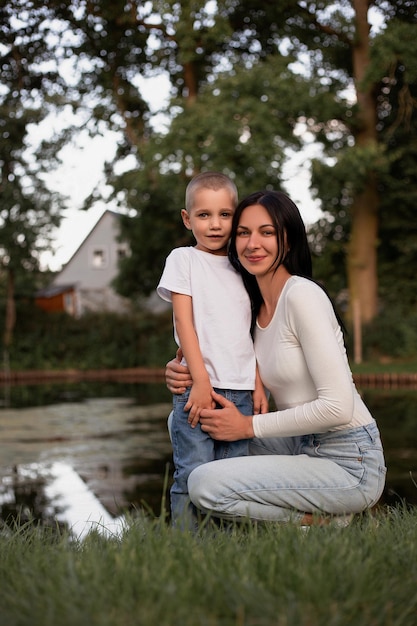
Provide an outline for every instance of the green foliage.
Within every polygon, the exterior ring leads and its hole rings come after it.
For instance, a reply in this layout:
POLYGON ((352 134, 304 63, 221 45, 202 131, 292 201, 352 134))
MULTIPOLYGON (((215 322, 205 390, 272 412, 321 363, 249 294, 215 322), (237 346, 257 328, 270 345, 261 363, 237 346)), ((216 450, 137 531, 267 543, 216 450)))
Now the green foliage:
POLYGON ((417 131, 417 110, 411 103, 417 101, 417 72, 414 76, 413 82, 408 82, 407 67, 399 63, 395 68, 390 87, 391 99, 396 105, 391 108, 381 131, 382 139, 387 144, 387 151, 390 156, 389 169, 386 175, 380 180, 380 192, 381 204, 380 208, 379 255, 379 263, 378 270, 381 287, 380 291, 381 299, 385 308, 391 307, 402 312, 406 316, 417 311, 417 293, 415 287, 415 268, 417 264, 417 223, 416 216, 417 194, 417 147, 415 139, 417 131))
MULTIPOLYGON (((295 147, 300 142, 292 135, 294 120, 290 116, 290 94, 285 79, 288 74, 287 65, 280 57, 274 57, 260 66, 256 74, 243 68, 238 69, 234 76, 223 75, 216 83, 215 89, 205 88, 192 108, 187 107, 173 119, 169 132, 165 136, 154 135, 142 152, 143 166, 110 179, 114 188, 114 199, 118 198, 135 210, 136 216, 121 218, 122 232, 130 243, 131 255, 122 261, 119 275, 115 282, 117 290, 123 295, 148 295, 154 290, 161 274, 166 257, 173 247, 192 243, 192 239, 184 227, 179 213, 184 203, 185 189, 194 172, 207 169, 223 171, 234 179, 242 196, 255 188, 276 187, 280 180, 282 165, 285 159, 284 138, 295 147), (280 73, 283 78, 282 84, 275 79, 280 73)), ((307 86, 303 80, 297 82, 296 93, 305 97, 307 86)))
POLYGON ((79 319, 75 319, 65 314, 48 314, 29 306, 21 305, 18 309, 16 333, 10 356, 11 370, 49 369, 53 370, 72 369, 114 369, 136 367, 162 367, 175 353, 176 349, 173 338, 171 312, 157 316, 140 312, 131 316, 119 316, 115 314, 88 314, 79 319))
POLYGON ((415 584, 417 573, 417 551, 415 538, 416 512, 399 508, 378 512, 375 517, 364 516, 347 528, 311 528, 307 535, 295 526, 274 524, 233 526, 223 531, 208 528, 196 537, 170 529, 163 521, 139 517, 131 521, 121 539, 106 539, 93 531, 81 545, 29 526, 0 535, 1 561, 0 617, 7 626, 74 626, 80 624, 107 626, 161 625, 204 626, 208 624, 274 626, 327 626, 335 624, 414 626, 417 607, 415 584))
POLYGON ((337 219, 320 219, 308 229, 308 238, 312 254, 313 262, 313 272, 314 278, 324 284, 330 296, 334 299, 342 297, 346 289, 346 278, 345 274, 346 260, 346 245, 347 243, 346 232, 349 223, 347 211, 341 208, 338 213, 337 219))
POLYGON ((382 356, 388 356, 396 358, 407 358, 417 355, 417 311, 414 310, 405 315, 401 308, 393 306, 383 310, 371 324, 363 328, 363 339, 364 357, 370 360, 374 360, 382 356))
MULTIPOLYGON (((389 28, 372 37, 371 60, 363 83, 375 99, 381 140, 355 145, 355 137, 362 131, 363 111, 347 97, 354 76, 351 53, 355 38, 354 12, 347 3, 322 3, 311 10, 302 10, 296 2, 274 5, 245 2, 227 6, 219 5, 218 11, 201 31, 197 26, 184 42, 191 68, 184 61, 181 38, 175 35, 193 19, 197 19, 199 5, 194 5, 194 14, 189 13, 189 6, 165 5, 175 44, 169 47, 162 29, 157 28, 160 44, 168 58, 176 60, 173 84, 176 88, 170 107, 171 121, 166 134, 152 135, 139 148, 135 184, 138 198, 149 192, 150 200, 135 207, 138 226, 126 232, 135 251, 131 260, 126 262, 118 281, 118 288, 128 292, 148 293, 157 282, 164 258, 171 248, 182 243, 179 229, 170 241, 167 237, 171 229, 164 223, 162 211, 155 211, 152 196, 158 201, 161 194, 179 201, 178 210, 182 205, 182 193, 191 176, 204 169, 219 169, 233 176, 242 196, 256 188, 282 185, 281 175, 287 148, 301 145, 297 134, 300 124, 323 145, 323 156, 313 164, 313 185, 325 214, 312 237, 321 238, 321 260, 318 264, 318 277, 327 275, 333 291, 346 287, 345 262, 350 234, 351 211, 356 197, 369 183, 370 175, 377 176, 382 186, 392 174, 392 165, 400 156, 388 148, 382 132, 399 109, 404 89, 396 91, 392 77, 393 68, 404 66, 403 86, 409 88, 414 76, 413 48, 398 42, 398 34, 408 43, 413 36, 413 18, 403 5, 386 3, 378 8, 385 14, 389 28), (208 31, 214 41, 218 36, 219 54, 227 70, 216 64, 213 49, 208 43, 208 31), (296 73, 294 62, 301 49, 305 55, 302 73, 296 73), (134 270, 140 265, 147 279, 134 285, 134 270), (187 78, 190 73, 194 76, 193 97, 189 97, 187 78), (150 232, 152 215, 160 235, 159 242, 150 232), (225 15, 232 28, 218 26, 225 15), (147 220, 145 214, 150 206, 153 212, 147 220), (178 190, 172 183, 176 175, 178 190), (329 234, 329 246, 323 241, 329 234)), ((116 195, 132 186, 124 175, 112 180, 116 195)), ((411 95, 407 106, 413 116, 415 98, 411 95)), ((392 195, 383 193, 383 202, 393 203, 392 195)), ((398 117, 398 128, 405 129, 404 118, 398 117)), ((411 156, 409 165, 417 171, 415 157, 411 156)), ((410 145, 401 144, 410 157, 410 145)), ((165 219, 171 224, 171 215, 167 210, 165 219)))
MULTIPOLYGON (((25 288, 29 282, 35 282, 40 265, 40 253, 49 248, 54 230, 60 224, 63 198, 49 189, 44 180, 44 173, 51 170, 57 162, 57 155, 62 144, 62 137, 55 136, 52 142, 43 142, 37 146, 31 146, 28 137, 31 128, 45 121, 52 109, 57 112, 64 103, 60 99, 66 91, 65 81, 61 78, 51 42, 51 34, 46 24, 55 16, 44 3, 35 2, 24 6, 17 0, 2 4, 0 11, 0 57, 2 76, 0 95, 0 183, 1 197, 0 220, 0 293, 5 295, 5 308, 3 340, 4 344, 3 358, 6 368, 15 324, 15 294, 25 288)), ((60 39, 56 32, 55 42, 60 39)))
POLYGON ((370 148, 352 148, 340 154, 337 162, 324 163, 318 160, 313 162, 313 182, 326 216, 311 228, 310 236, 315 262, 316 277, 324 281, 335 298, 347 286, 344 273, 347 262, 347 249, 350 238, 351 224, 350 212, 355 192, 366 184, 368 174, 376 174, 378 178, 379 210, 378 269, 379 293, 379 313, 373 324, 364 329, 365 347, 369 358, 375 353, 394 356, 415 354, 415 338, 411 330, 415 324, 416 307, 415 272, 417 261, 417 225, 415 217, 417 198, 417 151, 414 137, 417 130, 417 78, 415 62, 417 41, 414 35, 415 24, 406 11, 405 3, 397 6, 402 18, 389 21, 387 28, 374 38, 372 49, 372 60, 365 78, 374 82, 378 116, 378 145, 370 148))
MULTIPOLYGON (((406 78, 404 82, 407 84, 413 84, 417 76, 417 62, 416 57, 417 43, 413 33, 417 24, 417 14, 414 14, 414 18, 410 15, 398 15, 394 17, 386 23, 386 28, 378 35, 374 38, 372 49, 372 63, 367 71, 365 80, 379 82, 386 72, 388 66, 393 70, 399 65, 403 65, 402 69, 406 74, 406 78)), ((385 84, 389 84, 388 77, 385 77, 385 84)))
MULTIPOLYGON (((65 314, 47 314, 21 301, 18 306, 17 325, 10 356, 12 370, 119 369, 134 367, 164 367, 166 362, 174 356, 176 349, 172 328, 172 317, 170 312, 157 315, 138 311, 130 316, 121 316, 114 314, 88 314, 77 320, 65 314)), ((405 311, 399 307, 390 306, 384 309, 374 322, 363 329, 363 357, 368 362, 378 362, 381 358, 408 359, 417 355, 417 315, 414 310, 405 311)), ((346 309, 345 291, 338 292, 343 274, 335 264, 330 272, 315 272, 315 278, 323 282, 335 302, 339 313, 344 317, 346 309)), ((347 335, 348 354, 353 354, 353 335, 350 330, 347 335)), ((334 258, 336 263, 338 246, 334 258)))
MULTIPOLYGON (((165 257, 173 247, 190 243, 179 216, 187 181, 203 169, 220 169, 234 178, 242 196, 256 188, 283 186, 282 171, 288 152, 302 147, 305 136, 321 145, 321 155, 312 166, 313 193, 320 199, 325 216, 310 232, 317 278, 322 279, 334 297, 346 288, 345 269, 351 234, 351 222, 356 195, 378 176, 380 226, 378 256, 381 304, 385 309, 395 303, 405 311, 414 311, 416 304, 412 270, 416 262, 415 208, 417 199, 415 132, 416 126, 417 43, 415 6, 407 0, 375 2, 375 7, 384 23, 380 31, 370 31, 370 61, 355 67, 353 51, 358 42, 355 6, 346 0, 301 4, 296 0, 281 2, 221 2, 157 0, 147 3, 97 0, 34 2, 23 6, 20 0, 7 0, 0 11, 2 90, 0 96, 0 154, 2 198, 0 252, 4 267, 33 271, 64 206, 64 200, 48 192, 41 175, 56 164, 59 151, 74 130, 69 123, 61 134, 52 133, 43 144, 25 151, 28 128, 45 120, 49 113, 63 110, 82 114, 83 128, 92 135, 116 130, 119 141, 116 159, 106 167, 108 197, 128 217, 122 219, 123 234, 130 243, 132 255, 124 259, 115 285, 122 295, 133 295, 136 300, 152 292, 160 276, 165 257), (146 78, 167 73, 172 85, 169 103, 159 113, 165 114, 164 129, 156 127, 148 99, 146 78), (363 135, 368 118, 377 122, 363 135), (353 93, 362 95, 356 104, 353 93)), ((96 189, 86 201, 86 208, 102 197, 102 189, 96 189)))
MULTIPOLYGON (((136 174, 138 192, 130 194, 131 202, 137 212, 137 219, 122 215, 120 220, 122 236, 130 242, 130 254, 121 261, 119 274, 114 282, 116 288, 120 294, 128 297, 152 294, 155 289, 163 269, 166 256, 171 248, 192 243, 192 239, 182 222, 180 212, 184 205, 183 190, 179 182, 180 177, 175 174, 164 177, 156 173, 152 180, 147 171, 143 171, 136 174)), ((128 173, 117 184, 123 188, 132 173, 128 173)))
POLYGON ((56 96, 64 94, 65 84, 59 73, 56 61, 52 60, 52 44, 46 27, 44 36, 40 37, 39 32, 54 14, 44 4, 34 3, 28 14, 20 13, 22 7, 20 1, 7 2, 0 13, 2 84, 0 95, 0 183, 2 198, 0 217, 0 267, 12 270, 15 276, 38 268, 40 252, 48 247, 53 230, 60 223, 60 212, 59 195, 50 191, 45 184, 42 174, 56 164, 57 153, 62 145, 59 138, 55 136, 53 145, 45 143, 36 147, 28 146, 28 135, 31 127, 38 125, 54 110, 60 108, 56 96), (41 69, 44 64, 48 64, 48 70, 41 69))

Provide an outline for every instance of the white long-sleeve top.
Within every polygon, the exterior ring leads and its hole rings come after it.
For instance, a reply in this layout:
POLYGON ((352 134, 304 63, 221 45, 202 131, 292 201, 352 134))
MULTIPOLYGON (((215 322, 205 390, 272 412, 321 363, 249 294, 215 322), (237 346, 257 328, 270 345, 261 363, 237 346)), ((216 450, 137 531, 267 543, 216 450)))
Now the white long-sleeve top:
POLYGON ((256 415, 252 418, 255 437, 293 436, 353 428, 373 422, 373 418, 356 390, 346 354, 342 332, 328 297, 320 287, 307 279, 292 275, 287 281, 281 294, 271 322, 264 329, 257 324, 255 334, 255 351, 261 378, 264 384, 271 393, 278 411, 256 415))

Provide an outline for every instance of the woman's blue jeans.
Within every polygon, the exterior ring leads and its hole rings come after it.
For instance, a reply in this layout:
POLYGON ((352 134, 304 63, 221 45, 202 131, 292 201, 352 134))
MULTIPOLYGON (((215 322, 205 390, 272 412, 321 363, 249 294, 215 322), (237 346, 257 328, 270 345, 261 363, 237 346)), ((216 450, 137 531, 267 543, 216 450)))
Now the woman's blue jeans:
MULTIPOLYGON (((193 469, 200 465, 218 459, 227 459, 249 454, 249 440, 244 440, 233 442, 216 441, 201 430, 200 423, 193 429, 188 422, 189 412, 183 410, 188 400, 190 388, 185 393, 173 396, 173 414, 169 421, 169 430, 173 448, 174 474, 174 482, 171 488, 171 515, 174 526, 185 528, 194 528, 196 517, 195 508, 191 505, 188 490, 188 478, 193 469)), ((244 415, 253 415, 252 391, 224 390, 215 388, 215 391, 234 403, 244 415)))
POLYGON ((384 488, 386 472, 382 446, 377 425, 373 422, 366 426, 321 434, 287 438, 253 439, 250 445, 250 457, 215 461, 196 468, 189 477, 188 485, 191 501, 202 512, 212 512, 216 517, 260 520, 287 521, 301 519, 304 513, 323 513, 333 515, 342 515, 361 512, 377 503, 384 488))

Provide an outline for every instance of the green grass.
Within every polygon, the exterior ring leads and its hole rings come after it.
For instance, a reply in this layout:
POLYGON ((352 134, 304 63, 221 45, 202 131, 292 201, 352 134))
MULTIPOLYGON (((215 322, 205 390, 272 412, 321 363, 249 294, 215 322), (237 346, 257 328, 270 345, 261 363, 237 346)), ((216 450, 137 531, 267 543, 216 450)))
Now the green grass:
POLYGON ((204 530, 196 537, 172 529, 162 521, 143 518, 133 521, 120 540, 106 539, 92 532, 83 543, 72 542, 67 537, 29 526, 2 533, 0 539, 0 623, 9 626, 274 626, 415 626, 417 622, 417 509, 383 508, 373 516, 367 515, 358 518, 348 528, 312 527, 307 533, 292 525, 236 526, 223 531, 204 530))

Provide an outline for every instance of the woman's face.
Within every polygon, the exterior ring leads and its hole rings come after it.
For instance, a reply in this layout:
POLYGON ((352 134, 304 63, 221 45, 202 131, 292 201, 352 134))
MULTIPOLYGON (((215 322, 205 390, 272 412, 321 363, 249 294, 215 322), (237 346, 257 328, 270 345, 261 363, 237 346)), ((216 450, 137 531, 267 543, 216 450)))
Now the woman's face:
POLYGON ((261 205, 250 205, 242 211, 236 233, 236 249, 240 263, 248 272, 258 277, 267 274, 275 269, 278 252, 277 236, 275 227, 267 210, 261 205))

